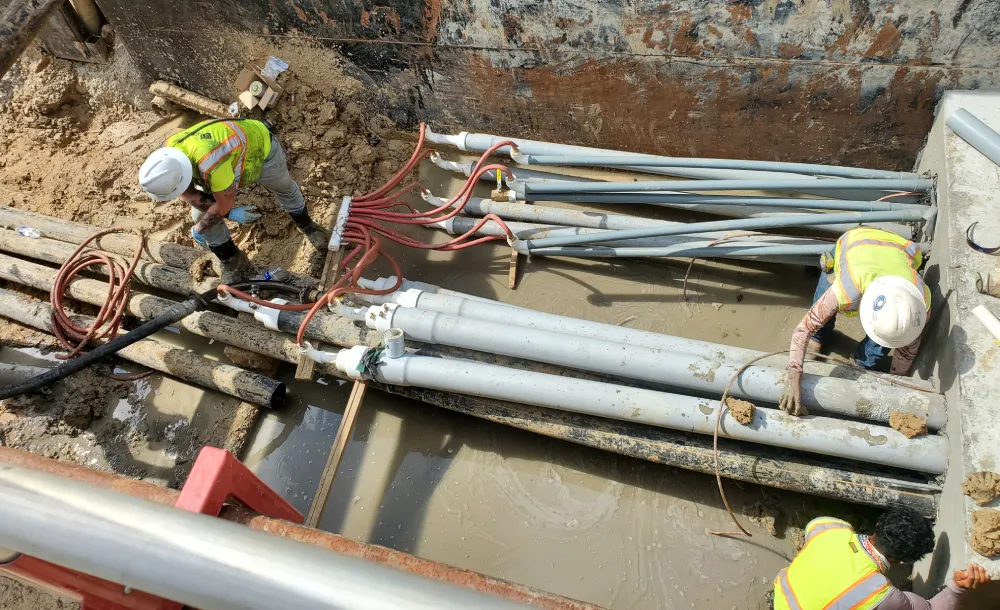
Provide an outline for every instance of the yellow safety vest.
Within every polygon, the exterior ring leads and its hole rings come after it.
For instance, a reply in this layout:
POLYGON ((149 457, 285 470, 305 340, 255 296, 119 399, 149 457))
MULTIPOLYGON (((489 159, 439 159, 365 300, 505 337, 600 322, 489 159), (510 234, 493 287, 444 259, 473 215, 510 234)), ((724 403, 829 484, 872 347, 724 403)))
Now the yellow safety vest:
POLYGON ((204 121, 166 139, 166 145, 182 151, 191 161, 195 169, 195 181, 212 192, 220 192, 235 184, 245 186, 254 182, 259 178, 264 161, 270 153, 270 132, 262 122, 253 120, 204 121))
POLYGON ((788 568, 781 570, 774 582, 774 610, 872 610, 891 592, 892 585, 881 573, 878 565, 866 551, 850 524, 840 520, 826 517, 813 520, 807 525, 805 545, 788 568))
POLYGON ((924 292, 926 307, 930 310, 931 294, 917 270, 922 260, 922 254, 917 244, 893 233, 873 228, 861 227, 847 231, 838 239, 835 251, 834 276, 832 280, 832 288, 837 298, 840 311, 853 313, 860 304, 863 293, 874 280, 883 276, 898 276, 911 281, 924 292))

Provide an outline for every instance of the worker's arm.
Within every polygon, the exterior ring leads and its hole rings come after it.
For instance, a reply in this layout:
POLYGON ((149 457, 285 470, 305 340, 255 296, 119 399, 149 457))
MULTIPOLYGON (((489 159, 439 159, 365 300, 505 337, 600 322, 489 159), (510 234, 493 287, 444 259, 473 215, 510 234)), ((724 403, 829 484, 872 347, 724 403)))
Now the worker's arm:
POLYGON ((827 290, 809 310, 794 330, 792 336, 786 375, 786 386, 780 402, 781 409, 793 415, 801 415, 806 413, 801 404, 801 378, 806 349, 809 339, 837 314, 838 308, 838 302, 832 288, 827 290))
POLYGON ((213 192, 215 200, 204 212, 203 216, 193 228, 193 230, 199 233, 203 233, 211 227, 223 220, 235 204, 235 199, 238 185, 234 184, 226 189, 221 191, 213 192))
POLYGON ((189 187, 181 196, 181 199, 193 207, 202 212, 206 212, 215 202, 212 196, 193 187, 189 187))
MULTIPOLYGON (((911 344, 895 350, 893 354, 890 372, 895 375, 905 376, 909 374, 912 364, 918 353, 922 338, 922 335, 916 338, 911 344)), ((928 322, 930 316, 928 311, 928 322)))
POLYGON ((953 580, 940 592, 929 600, 912 593, 893 588, 887 597, 876 606, 876 610, 957 610, 962 596, 967 590, 990 581, 989 577, 981 566, 970 564, 967 570, 959 570, 955 572, 953 580))

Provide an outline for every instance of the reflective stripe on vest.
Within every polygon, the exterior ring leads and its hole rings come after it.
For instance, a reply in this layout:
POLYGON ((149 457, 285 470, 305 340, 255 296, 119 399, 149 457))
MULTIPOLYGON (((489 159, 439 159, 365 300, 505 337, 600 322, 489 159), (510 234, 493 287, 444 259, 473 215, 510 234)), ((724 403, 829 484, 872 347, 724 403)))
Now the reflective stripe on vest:
POLYGON ((233 171, 235 177, 234 184, 239 185, 243 171, 248 145, 247 136, 237 124, 231 121, 223 122, 234 134, 213 149, 198 161, 198 168, 203 180, 207 183, 211 172, 216 167, 235 150, 240 149, 240 157, 233 171))
POLYGON ((853 529, 849 524, 843 521, 831 519, 827 520, 816 519, 807 524, 805 541, 808 542, 820 533, 830 530, 839 529, 853 529))
POLYGON ((878 572, 864 577, 843 593, 836 599, 823 608, 826 610, 855 610, 878 594, 888 590, 891 586, 888 580, 878 572))
POLYGON ((811 526, 807 533, 807 543, 789 567, 780 571, 774 581, 774 610, 872 610, 892 591, 892 586, 879 570, 879 566, 865 550, 861 541, 848 524, 831 519, 811 526))
MULTIPOLYGON (((835 276, 833 280, 833 286, 841 311, 853 310, 859 305, 864 291, 873 276, 888 275, 903 277, 909 280, 927 297, 923 279, 916 270, 917 264, 916 259, 920 253, 919 246, 913 242, 884 231, 862 227, 850 230, 838 239, 836 251, 835 276), (857 262, 852 260, 860 252, 865 251, 870 248, 887 248, 897 253, 902 253, 904 257, 893 256, 888 258, 879 273, 871 274, 872 261, 857 262)), ((931 306, 928 299, 927 306, 931 306)))

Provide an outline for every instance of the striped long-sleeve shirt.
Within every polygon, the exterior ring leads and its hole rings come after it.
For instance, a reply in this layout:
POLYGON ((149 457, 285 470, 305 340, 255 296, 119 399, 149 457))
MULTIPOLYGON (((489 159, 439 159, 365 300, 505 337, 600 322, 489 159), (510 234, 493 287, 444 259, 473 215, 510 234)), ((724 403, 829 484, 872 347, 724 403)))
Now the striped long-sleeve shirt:
MULTIPOLYGON (((787 366, 788 370, 802 372, 806 349, 809 339, 837 314, 839 309, 837 298, 831 287, 813 305, 793 331, 790 348, 789 361, 787 366)), ((897 375, 904 375, 908 374, 919 348, 922 338, 918 337, 915 341, 904 347, 896 349, 892 359, 891 372, 897 375)))

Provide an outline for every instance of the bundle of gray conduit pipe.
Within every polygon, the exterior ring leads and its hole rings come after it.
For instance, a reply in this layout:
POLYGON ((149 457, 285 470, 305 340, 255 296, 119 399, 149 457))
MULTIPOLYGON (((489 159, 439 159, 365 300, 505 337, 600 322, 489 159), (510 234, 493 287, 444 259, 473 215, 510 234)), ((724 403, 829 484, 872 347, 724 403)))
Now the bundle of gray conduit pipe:
MULTIPOLYGON (((507 139, 515 141, 517 148, 506 146, 496 150, 496 156, 510 155, 513 178, 506 181, 509 190, 495 194, 495 201, 463 207, 463 212, 475 216, 486 208, 506 221, 528 221, 510 206, 526 202, 557 202, 607 207, 634 204, 668 207, 737 218, 737 220, 670 226, 662 221, 631 217, 643 225, 617 229, 574 223, 572 219, 552 212, 561 208, 547 208, 551 221, 541 225, 519 228, 516 250, 540 256, 734 258, 810 265, 816 255, 830 248, 821 240, 803 240, 793 243, 774 243, 774 233, 790 229, 837 235, 862 224, 881 228, 911 239, 919 235, 914 226, 934 219, 935 209, 927 205, 934 180, 911 173, 814 164, 744 160, 679 158, 591 148, 484 134, 442 135, 427 131, 428 142, 451 145, 464 152, 481 153, 507 139), (581 167, 678 177, 684 180, 639 180, 625 174, 609 174, 603 179, 559 173, 560 169, 581 167), (600 230, 569 235, 564 227, 600 230)), ((471 176, 473 163, 447 161, 435 152, 431 160, 441 168, 471 176)), ((441 228, 459 233, 465 225, 460 220, 441 228)), ((476 234, 496 234, 496 228, 486 224, 476 234)))

